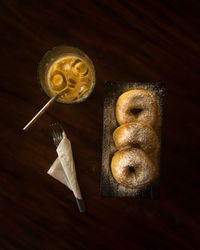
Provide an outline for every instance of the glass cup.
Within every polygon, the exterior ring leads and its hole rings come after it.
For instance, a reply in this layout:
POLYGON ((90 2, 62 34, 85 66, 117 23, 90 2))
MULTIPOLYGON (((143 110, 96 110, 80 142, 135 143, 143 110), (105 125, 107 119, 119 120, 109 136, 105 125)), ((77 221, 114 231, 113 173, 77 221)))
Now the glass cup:
POLYGON ((81 50, 77 48, 63 45, 63 46, 54 47, 50 50, 46 52, 39 64, 38 69, 38 79, 42 89, 47 95, 51 98, 66 88, 68 90, 55 101, 62 103, 69 104, 78 103, 83 101, 89 97, 93 90, 95 85, 95 69, 93 64, 90 58, 81 50))

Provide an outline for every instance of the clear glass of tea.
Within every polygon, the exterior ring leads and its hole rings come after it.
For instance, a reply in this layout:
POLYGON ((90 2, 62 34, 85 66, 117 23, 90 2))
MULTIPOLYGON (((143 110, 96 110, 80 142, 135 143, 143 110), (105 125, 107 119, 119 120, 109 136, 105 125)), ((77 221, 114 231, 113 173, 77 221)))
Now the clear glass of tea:
POLYGON ((63 45, 61 46, 55 47, 47 52, 43 57, 38 67, 38 79, 42 89, 47 95, 51 98, 66 88, 68 88, 66 92, 55 101, 67 104, 78 103, 84 101, 92 92, 94 88, 96 79, 95 78, 95 70, 94 65, 90 58, 81 50, 77 48, 63 45))

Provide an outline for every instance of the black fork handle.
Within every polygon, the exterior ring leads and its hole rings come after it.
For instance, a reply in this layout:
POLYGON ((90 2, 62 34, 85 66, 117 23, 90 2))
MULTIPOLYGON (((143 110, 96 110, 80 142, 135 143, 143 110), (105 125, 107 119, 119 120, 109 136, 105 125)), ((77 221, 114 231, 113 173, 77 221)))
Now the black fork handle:
POLYGON ((86 211, 85 204, 83 200, 84 199, 80 199, 76 198, 77 204, 80 212, 83 213, 86 211))

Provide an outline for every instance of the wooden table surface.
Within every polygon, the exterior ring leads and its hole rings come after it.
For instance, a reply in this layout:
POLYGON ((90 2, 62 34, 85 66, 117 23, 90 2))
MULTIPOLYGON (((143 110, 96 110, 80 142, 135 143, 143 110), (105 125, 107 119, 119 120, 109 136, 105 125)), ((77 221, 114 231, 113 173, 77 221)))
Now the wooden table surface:
POLYGON ((199 114, 200 67, 199 60, 200 45, 199 20, 200 2, 196 0, 186 1, 39 1, 25 1, 3 0, 0 5, 1 41, 0 51, 1 61, 0 83, 1 87, 0 98, 1 102, 0 145, 1 156, 0 179, 0 249, 137 249, 199 249, 199 169, 199 145, 200 131, 198 122, 199 114), (100 174, 101 168, 104 86, 105 80, 114 81, 128 81, 165 82, 167 90, 165 110, 161 164, 161 200, 145 200, 129 198, 101 198, 100 193, 100 174), (53 47, 62 44, 74 46, 84 50, 94 62, 96 69, 96 86, 90 98, 81 104, 73 105, 54 104, 28 133, 23 133, 22 128, 49 99, 40 90, 36 77, 37 66, 44 53, 53 47), (56 157, 56 153, 48 126, 56 120, 62 123, 72 143, 78 178, 88 211, 84 214, 79 213, 73 194, 63 185, 46 173, 56 157))

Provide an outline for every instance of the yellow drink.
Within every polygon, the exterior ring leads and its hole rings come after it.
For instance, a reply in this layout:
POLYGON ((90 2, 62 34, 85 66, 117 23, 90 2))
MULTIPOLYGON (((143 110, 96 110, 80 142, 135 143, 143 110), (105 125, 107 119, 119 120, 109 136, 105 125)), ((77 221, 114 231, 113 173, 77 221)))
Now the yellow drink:
POLYGON ((78 102, 86 98, 91 93, 95 83, 95 72, 94 67, 91 61, 84 52, 72 47, 62 46, 63 47, 58 47, 47 53, 40 64, 39 70, 39 74, 41 85, 44 91, 51 97, 55 95, 67 87, 68 91, 59 98, 57 102, 67 103, 71 103, 78 102))

